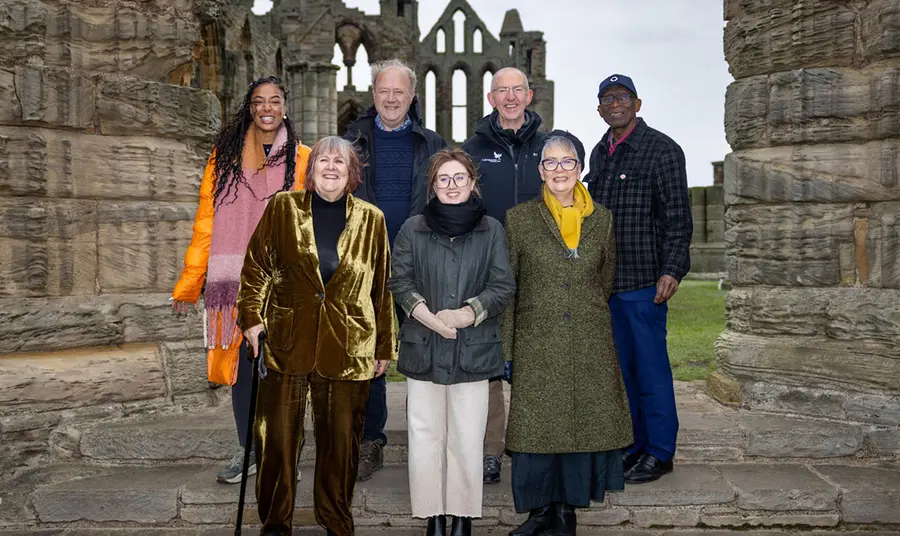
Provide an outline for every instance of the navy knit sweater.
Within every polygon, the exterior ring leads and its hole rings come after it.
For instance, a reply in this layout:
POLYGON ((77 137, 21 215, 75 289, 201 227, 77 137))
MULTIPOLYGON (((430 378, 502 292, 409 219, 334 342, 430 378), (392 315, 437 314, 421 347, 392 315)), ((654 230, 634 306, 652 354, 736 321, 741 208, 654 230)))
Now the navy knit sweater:
POLYGON ((412 176, 414 156, 414 135, 412 127, 396 131, 384 131, 376 127, 374 131, 374 195, 376 204, 384 214, 391 247, 402 225, 409 216, 412 186, 412 176))

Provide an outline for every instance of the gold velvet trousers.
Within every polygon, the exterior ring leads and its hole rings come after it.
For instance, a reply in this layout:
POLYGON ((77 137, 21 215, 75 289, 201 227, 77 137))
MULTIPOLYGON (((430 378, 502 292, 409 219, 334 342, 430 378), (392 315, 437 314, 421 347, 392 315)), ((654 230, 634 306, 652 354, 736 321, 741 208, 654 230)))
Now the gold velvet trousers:
POLYGON ((267 376, 260 380, 257 403, 255 435, 258 470, 256 493, 263 534, 290 536, 297 480, 297 465, 304 437, 304 424, 308 389, 312 404, 316 450, 314 485, 314 508, 318 524, 340 536, 352 536, 354 532, 351 505, 358 469, 358 462, 370 381, 345 381, 328 379, 314 371, 308 375, 284 375, 269 369, 267 376))

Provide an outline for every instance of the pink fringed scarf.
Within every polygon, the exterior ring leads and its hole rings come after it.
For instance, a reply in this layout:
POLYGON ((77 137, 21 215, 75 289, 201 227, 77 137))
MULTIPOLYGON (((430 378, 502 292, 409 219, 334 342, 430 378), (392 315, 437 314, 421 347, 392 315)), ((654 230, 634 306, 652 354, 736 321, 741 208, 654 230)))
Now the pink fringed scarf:
MULTIPOLYGON (((212 232, 204 301, 204 312, 205 322, 204 337, 207 347, 227 349, 240 341, 241 335, 236 323, 236 303, 242 267, 249 240, 259 221, 270 197, 283 188, 286 166, 283 158, 276 163, 267 165, 262 146, 256 135, 256 129, 251 126, 246 135, 242 157, 242 169, 247 185, 239 183, 236 198, 232 194, 221 204, 216 206, 212 232)), ((287 141, 286 127, 282 126, 277 133, 269 154, 275 155, 287 141)))

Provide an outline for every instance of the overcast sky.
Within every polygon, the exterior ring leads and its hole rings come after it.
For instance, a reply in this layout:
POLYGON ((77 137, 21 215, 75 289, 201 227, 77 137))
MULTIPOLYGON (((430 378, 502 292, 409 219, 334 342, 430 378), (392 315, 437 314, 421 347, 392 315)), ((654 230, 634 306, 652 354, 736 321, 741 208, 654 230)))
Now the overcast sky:
MULTIPOLYGON (((633 78, 643 105, 640 115, 649 125, 666 133, 678 142, 685 151, 690 186, 712 184, 712 161, 722 160, 730 150, 724 138, 723 116, 725 90, 731 80, 722 51, 723 0, 468 0, 492 33, 497 38, 506 10, 517 8, 526 31, 543 31, 547 46, 547 75, 555 84, 555 127, 570 130, 579 137, 589 152, 608 127, 596 113, 598 84, 607 75, 620 72, 633 78)), ((422 37, 428 33, 448 4, 443 0, 419 0, 419 24, 422 37)), ((354 78, 357 88, 367 84, 369 73, 365 66, 365 52, 361 46, 354 78)), ((345 0, 345 4, 372 14, 379 13, 379 0, 345 0)), ((271 8, 271 0, 255 0, 254 12, 263 14, 271 8)), ((343 86, 347 74, 342 72, 337 83, 343 86)))

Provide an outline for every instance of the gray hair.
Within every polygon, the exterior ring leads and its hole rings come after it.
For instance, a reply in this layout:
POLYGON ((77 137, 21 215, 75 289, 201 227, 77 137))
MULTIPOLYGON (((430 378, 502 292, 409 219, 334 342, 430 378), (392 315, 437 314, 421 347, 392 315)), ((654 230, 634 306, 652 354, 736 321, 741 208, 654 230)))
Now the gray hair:
POLYGON ((417 84, 417 77, 415 71, 399 59, 391 59, 375 63, 371 67, 371 71, 372 89, 375 90, 376 82, 379 76, 386 70, 392 68, 398 69, 404 72, 409 77, 411 93, 415 96, 417 84))
POLYGON ((583 169, 583 162, 579 159, 577 150, 573 142, 569 139, 563 136, 553 136, 546 139, 542 148, 541 155, 541 161, 545 160, 545 153, 548 148, 555 147, 560 148, 570 153, 579 163, 579 169, 583 169))
POLYGON ((492 78, 491 85, 491 90, 493 91, 495 83, 494 81, 498 75, 509 73, 516 73, 521 75, 524 81, 524 87, 526 90, 530 90, 530 87, 528 78, 524 71, 514 67, 506 67, 501 69, 494 73, 492 78))

